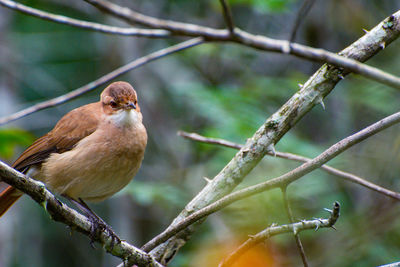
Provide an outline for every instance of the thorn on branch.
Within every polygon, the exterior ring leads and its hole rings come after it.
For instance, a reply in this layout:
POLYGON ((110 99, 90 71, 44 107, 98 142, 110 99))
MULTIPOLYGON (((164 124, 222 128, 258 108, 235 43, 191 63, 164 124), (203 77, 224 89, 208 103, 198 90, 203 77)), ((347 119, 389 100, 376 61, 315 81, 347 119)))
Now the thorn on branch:
POLYGON ((322 107, 324 111, 325 109, 325 105, 323 101, 323 99, 321 96, 318 100, 318 102, 322 107))
POLYGON ((256 238, 256 235, 248 235, 249 239, 253 239, 256 238))
POLYGON ((330 209, 326 208, 324 208, 324 210, 331 214, 334 212, 330 209))
POLYGON ((208 184, 212 182, 212 180, 207 177, 204 176, 203 178, 207 183, 208 184))
POLYGON ((250 153, 250 149, 246 148, 242 150, 242 154, 244 158, 248 153, 249 151, 250 153))
POLYGON ((268 153, 274 156, 275 158, 276 156, 276 152, 275 147, 273 143, 269 144, 271 145, 268 145, 267 149, 268 153))

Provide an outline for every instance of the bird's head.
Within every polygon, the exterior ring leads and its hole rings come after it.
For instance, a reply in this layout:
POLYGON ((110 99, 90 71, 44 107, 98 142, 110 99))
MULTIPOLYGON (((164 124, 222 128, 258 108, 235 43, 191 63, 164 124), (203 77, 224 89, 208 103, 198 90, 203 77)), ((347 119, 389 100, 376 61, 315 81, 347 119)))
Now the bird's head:
POLYGON ((120 81, 119 82, 115 82, 106 87, 101 94, 101 101, 105 115, 112 115, 116 121, 120 121, 128 123, 133 122, 138 119, 142 120, 142 116, 140 112, 140 108, 137 101, 137 93, 129 83, 120 81))

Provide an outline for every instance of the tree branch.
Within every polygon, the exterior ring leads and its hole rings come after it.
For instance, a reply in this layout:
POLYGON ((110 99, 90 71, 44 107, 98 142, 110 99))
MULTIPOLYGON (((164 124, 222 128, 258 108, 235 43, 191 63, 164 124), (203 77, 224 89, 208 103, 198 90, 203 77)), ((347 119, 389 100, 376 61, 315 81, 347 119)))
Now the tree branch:
POLYGON ((221 267, 230 266, 242 255, 248 250, 256 245, 273 236, 285 233, 292 233, 294 228, 297 233, 298 233, 304 230, 308 230, 313 229, 317 230, 320 228, 333 227, 339 217, 340 213, 340 206, 338 202, 335 202, 332 211, 329 211, 331 216, 327 219, 304 220, 300 222, 284 225, 278 226, 274 226, 269 227, 255 235, 252 236, 226 258, 219 266, 221 267))
MULTIPOLYGON (((300 239, 299 234, 296 228, 293 228, 293 232, 296 244, 302 260, 303 264, 304 267, 308 267, 309 266, 307 258, 305 254, 304 248, 300 239)), ((287 185, 283 186, 281 189, 283 197, 283 201, 288 218, 290 223, 294 225, 294 220, 293 215, 287 194, 287 185)))
POLYGON ((10 115, 0 118, 0 125, 2 125, 21 118, 38 111, 64 103, 92 90, 129 71, 137 68, 143 65, 155 60, 171 54, 203 43, 203 39, 200 37, 189 40, 157 51, 143 57, 137 59, 123 66, 118 68, 111 72, 87 84, 64 95, 42 102, 36 104, 32 106, 10 115))
POLYGON ((110 34, 114 34, 128 36, 134 36, 160 38, 166 37, 171 35, 169 31, 164 30, 160 30, 132 28, 125 28, 112 26, 91 22, 75 19, 68 17, 47 12, 26 6, 22 4, 9 0, 0 0, 0 5, 20 12, 25 14, 45 20, 57 23, 84 29, 110 34))
POLYGON ((149 266, 160 267, 162 266, 149 255, 141 250, 124 241, 116 244, 115 243, 107 231, 96 231, 93 237, 91 234, 92 223, 89 219, 69 207, 60 201, 47 189, 43 183, 32 179, 15 170, 4 163, 0 161, 0 181, 3 181, 9 184, 30 196, 35 201, 47 211, 53 220, 63 223, 71 227, 71 229, 76 230, 88 236, 90 235, 93 240, 99 242, 105 249, 109 253, 120 258, 130 266, 136 264, 136 265, 145 267, 149 266))
MULTIPOLYGON (((177 135, 187 139, 196 141, 209 144, 213 144, 231 148, 239 150, 243 147, 243 145, 222 139, 216 138, 211 138, 199 135, 200 134, 195 133, 191 133, 183 131, 179 131, 178 130, 177 135)), ((269 155, 272 155, 272 152, 270 152, 269 155)))
POLYGON ((84 0, 94 6, 100 10, 110 14, 129 23, 142 25, 147 27, 159 29, 163 29, 169 31, 175 35, 191 36, 193 37, 202 36, 208 39, 221 39, 225 35, 225 39, 229 39, 230 34, 228 30, 216 29, 199 25, 187 23, 178 22, 170 20, 166 20, 148 16, 132 10, 126 7, 123 7, 111 2, 102 0, 84 0))
POLYGON ((399 267, 400 265, 400 260, 399 262, 395 262, 383 265, 377 266, 380 267, 399 267))
MULTIPOLYGON (((336 68, 325 64, 313 75, 309 79, 300 90, 293 95, 280 109, 271 116, 266 121, 247 142, 244 146, 220 172, 198 193, 179 215, 174 220, 166 230, 173 229, 192 213, 212 203, 231 192, 246 176, 271 149, 271 146, 277 143, 283 135, 317 104, 321 103, 324 97, 329 94, 340 80, 341 69, 336 68)), ((365 61, 374 55, 378 53, 381 49, 379 45, 382 41, 389 43, 399 36, 400 30, 400 25, 398 19, 400 12, 395 15, 393 30, 388 31, 383 27, 388 21, 386 19, 361 38, 345 49, 340 54, 343 56, 359 60, 360 61, 365 61)), ((196 224, 186 228, 186 229, 151 251, 151 254, 162 263, 170 261, 175 253, 182 247, 196 228, 196 224)))
MULTIPOLYGON (((147 252, 164 242, 181 231, 188 228, 191 224, 201 221, 205 217, 239 200, 269 190, 286 186, 318 168, 330 160, 354 145, 379 132, 395 124, 400 122, 400 112, 399 112, 385 118, 338 142, 310 161, 303 164, 289 172, 281 176, 253 186, 248 187, 227 195, 212 203, 196 211, 177 222, 175 221, 163 232, 154 238, 142 247, 143 250, 147 252)), ((214 184, 216 178, 213 179, 207 186, 214 184)))
MULTIPOLYGON (((176 35, 191 36, 200 36, 204 37, 206 41, 234 42, 243 45, 261 50, 293 55, 310 60, 325 63, 325 62, 345 69, 338 73, 342 78, 350 72, 353 72, 381 83, 400 89, 400 78, 378 69, 361 63, 369 58, 348 57, 342 53, 337 54, 320 49, 314 48, 284 40, 280 40, 269 38, 265 36, 252 34, 235 27, 235 34, 232 36, 229 30, 223 30, 202 26, 192 24, 160 19, 145 15, 132 10, 104 0, 85 0, 85 1, 106 12, 129 23, 140 24, 148 27, 167 30, 176 35)), ((359 47, 359 49, 370 49, 375 50, 384 48, 400 35, 400 10, 383 21, 377 26, 362 38, 371 38, 376 47, 359 47)))
MULTIPOLYGON (((366 180, 356 175, 346 172, 337 169, 327 165, 322 165, 320 168, 328 173, 344 179, 350 182, 355 183, 384 195, 392 198, 396 200, 400 200, 400 193, 389 190, 366 180)), ((240 150, 243 146, 243 145, 235 143, 222 139, 204 137, 196 133, 191 133, 180 131, 179 130, 178 135, 188 139, 200 142, 219 145, 236 149, 240 150)), ((267 155, 295 161, 300 162, 307 162, 313 159, 310 158, 291 153, 276 151, 273 152, 268 152, 267 155)))
POLYGON ((300 25, 305 19, 305 18, 311 9, 314 4, 316 0, 304 0, 298 12, 297 13, 296 17, 290 36, 289 41, 292 42, 295 40, 297 31, 300 26, 300 25))
POLYGON ((222 7, 223 11, 224 21, 225 19, 226 24, 231 35, 235 34, 234 33, 234 26, 232 14, 230 9, 228 5, 225 0, 220 0, 220 3, 222 7))

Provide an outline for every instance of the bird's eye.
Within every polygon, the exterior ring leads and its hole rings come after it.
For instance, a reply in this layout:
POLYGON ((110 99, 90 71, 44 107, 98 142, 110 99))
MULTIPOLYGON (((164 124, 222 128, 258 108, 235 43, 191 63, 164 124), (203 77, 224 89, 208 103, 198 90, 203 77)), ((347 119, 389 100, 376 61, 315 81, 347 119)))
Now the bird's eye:
POLYGON ((137 100, 136 101, 135 99, 134 104, 137 105, 137 100))
POLYGON ((114 101, 112 101, 111 100, 110 105, 112 108, 116 108, 118 106, 116 102, 114 101))

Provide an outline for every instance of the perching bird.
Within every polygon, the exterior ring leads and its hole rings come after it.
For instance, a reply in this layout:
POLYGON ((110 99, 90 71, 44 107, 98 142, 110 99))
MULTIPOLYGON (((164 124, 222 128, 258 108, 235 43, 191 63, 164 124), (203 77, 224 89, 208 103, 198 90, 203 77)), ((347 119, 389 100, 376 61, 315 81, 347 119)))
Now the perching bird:
MULTIPOLYGON (((143 158, 147 142, 147 133, 142 121, 142 116, 137 100, 137 93, 128 82, 113 82, 101 94, 99 102, 88 104, 70 111, 56 124, 53 130, 37 140, 21 154, 11 167, 33 178, 44 182, 49 189, 72 200, 89 213, 91 212, 83 201, 98 202, 110 197, 128 184, 138 171, 143 158)), ((0 195, 0 216, 4 214, 12 204, 21 197, 23 193, 9 185, 0 195)))

